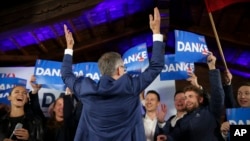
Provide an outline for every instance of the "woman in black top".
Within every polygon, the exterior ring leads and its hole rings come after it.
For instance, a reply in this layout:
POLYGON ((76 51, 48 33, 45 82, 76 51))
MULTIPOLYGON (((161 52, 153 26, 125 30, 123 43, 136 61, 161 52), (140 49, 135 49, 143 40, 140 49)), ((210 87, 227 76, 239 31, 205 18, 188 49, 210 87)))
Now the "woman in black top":
POLYGON ((21 141, 42 141, 43 139, 43 129, 41 120, 33 115, 28 114, 25 109, 26 106, 28 101, 27 91, 25 87, 21 86, 17 86, 13 88, 8 97, 8 99, 10 102, 10 112, 6 114, 7 115, 1 117, 0 122, 0 140, 3 141, 10 141, 14 140, 21 141))
POLYGON ((59 97, 54 103, 52 108, 52 112, 51 116, 47 121, 46 125, 45 140, 48 141, 73 141, 74 139, 76 128, 76 123, 73 118, 73 105, 71 95, 66 95, 59 97))
POLYGON ((64 95, 59 96, 52 105, 51 111, 49 111, 50 115, 49 119, 45 117, 39 105, 38 92, 41 87, 40 85, 33 83, 35 82, 35 78, 36 77, 32 76, 31 81, 31 85, 33 89, 30 95, 32 106, 33 107, 32 111, 33 111, 43 119, 45 125, 44 138, 45 141, 73 141, 74 139, 75 134, 77 126, 77 119, 75 119, 75 117, 79 117, 74 114, 74 107, 73 102, 74 98, 70 91, 66 89, 66 94, 64 95))

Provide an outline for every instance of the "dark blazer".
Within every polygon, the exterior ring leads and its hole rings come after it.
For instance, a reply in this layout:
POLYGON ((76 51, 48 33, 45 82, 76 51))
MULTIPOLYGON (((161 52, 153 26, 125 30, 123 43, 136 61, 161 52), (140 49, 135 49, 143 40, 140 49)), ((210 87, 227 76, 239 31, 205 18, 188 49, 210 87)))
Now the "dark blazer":
MULTIPOLYGON (((1 141, 5 138, 9 138, 12 133, 14 130, 17 123, 22 123, 24 129, 28 130, 29 134, 29 141, 43 141, 43 126, 42 121, 39 117, 33 116, 29 115, 31 114, 26 114, 22 117, 11 118, 9 115, 9 113, 6 114, 6 115, 0 118, 0 139, 1 141)), ((14 135, 12 139, 15 140, 20 141, 22 140, 17 139, 15 135, 14 135)))
POLYGON ((193 111, 186 114, 182 119, 178 120, 172 132, 170 132, 167 136, 169 141, 216 141, 220 140, 221 135, 220 134, 220 118, 223 110, 224 104, 224 93, 221 82, 221 78, 219 70, 215 69, 217 70, 210 70, 209 72, 209 76, 211 88, 211 96, 210 103, 206 106, 201 106, 197 109, 193 111))
MULTIPOLYGON (((166 123, 169 128, 168 127, 167 132, 171 132, 172 131, 174 127, 172 127, 171 122, 171 121, 175 116, 176 115, 172 115, 166 122, 166 123)), ((166 130, 165 131, 166 133, 166 130)))
POLYGON ((155 41, 153 43, 153 47, 152 56, 150 61, 149 66, 146 70, 137 77, 133 77, 128 74, 125 74, 117 80, 115 80, 109 76, 103 75, 98 83, 87 77, 84 77, 80 80, 76 77, 72 71, 72 56, 67 54, 64 55, 61 71, 63 82, 74 92, 84 105, 82 111, 81 119, 80 119, 75 138, 74 140, 77 141, 83 140, 88 141, 145 141, 145 134, 142 120, 140 103, 139 96, 140 92, 144 90, 160 73, 164 66, 164 56, 165 52, 164 50, 165 46, 163 42, 155 41))
POLYGON ((234 96, 233 91, 232 85, 224 85, 223 87, 225 95, 225 102, 224 100, 225 104, 225 107, 228 108, 235 108, 239 107, 234 96))

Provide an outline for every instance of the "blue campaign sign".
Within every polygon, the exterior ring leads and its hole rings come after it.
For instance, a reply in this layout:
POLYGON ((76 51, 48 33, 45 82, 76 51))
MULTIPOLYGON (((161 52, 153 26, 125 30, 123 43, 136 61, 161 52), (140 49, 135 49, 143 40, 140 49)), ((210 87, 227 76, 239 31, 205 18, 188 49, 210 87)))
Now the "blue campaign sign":
POLYGON ((65 84, 42 84, 42 88, 52 89, 60 91, 65 91, 66 89, 66 88, 65 84))
POLYGON ((160 80, 177 80, 186 79, 190 76, 188 76, 188 72, 193 72, 194 70, 194 63, 180 62, 176 62, 175 59, 175 55, 173 54, 169 54, 171 55, 165 55, 165 65, 161 73, 160 74, 160 80))
MULTIPOLYGON (((62 63, 60 62, 44 60, 37 60, 35 68, 35 73, 37 84, 41 84, 46 88, 51 88, 59 90, 65 90, 65 87, 61 77, 61 67, 62 63)), ((100 72, 98 68, 98 64, 95 62, 88 62, 84 63, 80 63, 72 65, 72 69, 74 73, 77 77, 83 76, 85 77, 89 77, 95 81, 98 82, 100 78, 100 72)))
POLYGON ((1 103, 5 104, 10 105, 10 100, 9 102, 8 97, 11 91, 11 89, 6 89, 8 90, 0 90, 0 103, 1 103))
POLYGON ((147 47, 146 43, 141 43, 143 44, 140 44, 131 48, 124 53, 122 57, 123 58, 127 73, 132 74, 139 74, 141 73, 143 68, 147 66, 149 62, 148 59, 147 47))
POLYGON ((10 104, 9 103, 9 102, 7 98, 9 94, 13 87, 17 86, 21 86, 26 87, 27 81, 27 80, 19 78, 15 78, 3 77, 5 78, 0 78, 0 103, 10 104))
POLYGON ((100 80, 101 75, 98 67, 98 63, 94 62, 88 62, 84 63, 80 63, 76 64, 73 66, 73 70, 76 76, 81 77, 79 76, 89 77, 93 80, 97 82, 100 80))
POLYGON ((207 62, 207 56, 209 51, 208 50, 204 36, 189 32, 179 30, 175 30, 175 61, 182 62, 182 61, 187 62, 203 62, 203 63, 207 62))
POLYGON ((0 90, 5 90, 13 88, 15 86, 22 86, 26 87, 27 81, 26 79, 17 78, 9 77, 4 77, 6 78, 1 78, 0 81, 0 90))
POLYGON ((40 60, 40 59, 36 61, 35 69, 34 70, 34 74, 36 78, 37 83, 40 84, 64 84, 61 77, 61 73, 60 71, 62 63, 61 62, 45 60, 40 60))
POLYGON ((228 121, 229 121, 230 125, 250 125, 250 108, 228 108, 227 110, 226 108, 226 113, 228 121))

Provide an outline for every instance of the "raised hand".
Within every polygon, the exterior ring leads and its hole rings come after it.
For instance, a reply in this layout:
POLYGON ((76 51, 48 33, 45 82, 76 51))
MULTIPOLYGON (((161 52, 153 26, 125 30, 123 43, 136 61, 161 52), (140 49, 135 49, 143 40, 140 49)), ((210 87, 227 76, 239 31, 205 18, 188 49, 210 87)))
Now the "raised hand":
POLYGON ((190 77, 186 80, 188 81, 192 84, 191 85, 195 86, 199 88, 200 86, 198 83, 197 77, 194 73, 190 72, 188 74, 190 77))
POLYGON ((231 83, 232 77, 233 77, 229 70, 227 70, 229 69, 225 70, 224 75, 224 80, 227 85, 230 85, 231 83))
POLYGON ((151 29, 154 35, 155 34, 160 34, 160 26, 161 18, 158 8, 154 8, 154 15, 153 17, 151 13, 149 16, 149 20, 150 20, 149 24, 151 29))
POLYGON ((74 93, 67 87, 66 86, 65 95, 72 95, 74 93))
POLYGON ((30 79, 30 84, 33 90, 32 89, 32 94, 37 94, 41 87, 41 85, 40 84, 36 84, 36 79, 34 75, 32 75, 30 79))
POLYGON ((213 52, 209 52, 209 56, 207 58, 207 63, 210 70, 215 69, 216 69, 215 65, 216 61, 216 57, 211 53, 213 52))
POLYGON ((166 104, 161 104, 160 106, 160 110, 157 111, 157 118, 158 122, 163 123, 165 119, 165 117, 167 113, 167 108, 166 104))
POLYGON ((67 46, 67 49, 73 49, 74 41, 72 34, 69 30, 65 24, 64 25, 64 29, 67 46))

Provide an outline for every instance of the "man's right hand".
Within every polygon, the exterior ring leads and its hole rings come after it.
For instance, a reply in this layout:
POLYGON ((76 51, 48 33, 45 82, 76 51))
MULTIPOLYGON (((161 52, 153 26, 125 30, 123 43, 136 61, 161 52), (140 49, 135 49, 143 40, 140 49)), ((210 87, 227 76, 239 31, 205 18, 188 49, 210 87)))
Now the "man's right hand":
POLYGON ((153 17, 151 13, 149 16, 149 20, 150 20, 149 24, 151 29, 154 35, 155 34, 160 34, 160 26, 161 18, 158 8, 156 8, 158 7, 154 8, 154 15, 153 17))
POLYGON ((67 46, 67 49, 73 49, 74 41, 72 34, 69 30, 65 24, 64 25, 64 29, 67 46))

